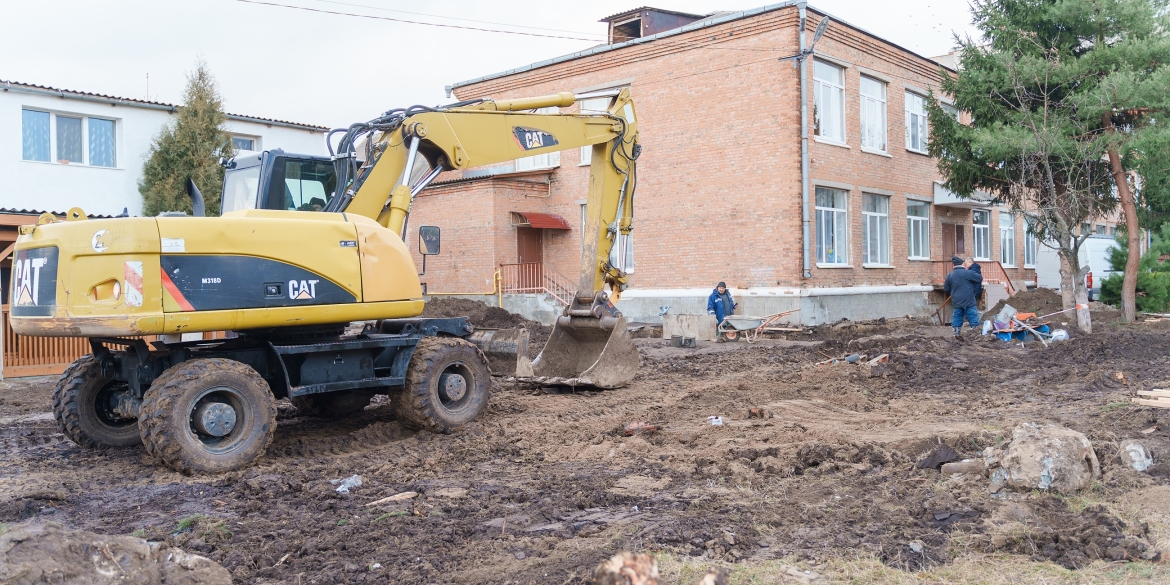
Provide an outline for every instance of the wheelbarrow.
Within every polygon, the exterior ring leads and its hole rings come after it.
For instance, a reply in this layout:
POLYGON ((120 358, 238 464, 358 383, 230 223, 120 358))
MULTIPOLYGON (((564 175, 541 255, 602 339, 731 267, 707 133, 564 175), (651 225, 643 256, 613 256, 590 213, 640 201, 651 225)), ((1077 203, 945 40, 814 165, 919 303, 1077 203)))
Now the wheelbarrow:
POLYGON ((778 324, 781 318, 788 315, 799 311, 799 308, 785 312, 762 317, 741 315, 730 315, 717 325, 716 342, 735 342, 744 337, 750 344, 756 342, 761 334, 773 332, 790 332, 801 331, 801 328, 783 327, 778 324))

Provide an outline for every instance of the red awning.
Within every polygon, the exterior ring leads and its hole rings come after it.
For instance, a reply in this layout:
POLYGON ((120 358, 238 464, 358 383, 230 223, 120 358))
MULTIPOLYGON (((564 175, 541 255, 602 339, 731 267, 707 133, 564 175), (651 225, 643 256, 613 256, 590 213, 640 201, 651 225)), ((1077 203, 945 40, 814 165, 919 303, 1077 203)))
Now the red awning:
POLYGON ((523 212, 512 212, 524 220, 524 223, 519 224, 524 227, 567 230, 572 229, 567 221, 561 216, 554 214, 523 212))

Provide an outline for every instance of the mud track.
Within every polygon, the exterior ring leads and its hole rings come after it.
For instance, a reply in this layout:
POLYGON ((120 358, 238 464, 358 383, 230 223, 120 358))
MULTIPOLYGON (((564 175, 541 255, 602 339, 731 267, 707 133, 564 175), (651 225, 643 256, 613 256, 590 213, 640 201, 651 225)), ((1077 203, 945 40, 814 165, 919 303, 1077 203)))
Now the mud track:
POLYGON ((1000 551, 1077 568, 1097 558, 1134 557, 1166 536, 1165 528, 1119 517, 1105 508, 1080 507, 1053 495, 1013 494, 993 499, 981 477, 945 478, 914 463, 941 442, 967 457, 1002 441, 1019 421, 1054 422, 1086 433, 1093 441, 1106 475, 1091 495, 1105 502, 1170 493, 1170 457, 1142 475, 1121 466, 1116 454, 1120 440, 1141 437, 1156 455, 1170 453, 1170 421, 1164 412, 1125 404, 1134 390, 1170 385, 1170 336, 1161 323, 1110 327, 1048 348, 982 339, 953 342, 948 328, 890 322, 786 341, 704 345, 696 350, 672 348, 660 340, 637 339, 646 366, 629 388, 602 392, 576 392, 495 382, 490 410, 474 424, 448 436, 405 431, 382 399, 357 416, 340 422, 307 418, 282 401, 276 440, 257 466, 227 475, 186 477, 157 466, 138 448, 92 452, 67 441, 48 414, 51 379, 7 381, 0 388, 0 522, 49 520, 104 534, 139 534, 205 555, 223 564, 238 582, 586 583, 599 561, 619 550, 641 550, 741 567, 784 556, 818 562, 868 553, 895 568, 914 571, 945 565, 964 553, 1000 551), (861 366, 814 364, 846 353, 891 354, 890 371, 870 379, 861 366), (341 495, 328 480, 361 474, 364 485, 341 495), (654 423, 660 430, 626 437, 622 427, 631 422, 654 423), (418 497, 375 506, 367 503, 410 490, 418 497), (706 422, 712 414, 726 418, 722 427, 706 422), (200 516, 181 531, 180 519, 200 516))

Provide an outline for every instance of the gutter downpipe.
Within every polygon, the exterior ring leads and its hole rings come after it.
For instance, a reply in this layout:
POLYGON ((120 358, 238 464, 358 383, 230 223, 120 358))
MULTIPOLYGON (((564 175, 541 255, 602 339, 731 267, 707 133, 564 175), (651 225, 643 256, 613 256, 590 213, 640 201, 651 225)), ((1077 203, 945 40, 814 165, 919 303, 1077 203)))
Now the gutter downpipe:
POLYGON ((800 27, 799 40, 799 47, 802 57, 795 61, 800 68, 801 160, 802 212, 802 241, 803 263, 803 278, 808 279, 812 277, 810 261, 810 191, 809 168, 807 82, 808 68, 804 54, 806 50, 806 30, 807 16, 806 12, 807 2, 798 2, 800 27))

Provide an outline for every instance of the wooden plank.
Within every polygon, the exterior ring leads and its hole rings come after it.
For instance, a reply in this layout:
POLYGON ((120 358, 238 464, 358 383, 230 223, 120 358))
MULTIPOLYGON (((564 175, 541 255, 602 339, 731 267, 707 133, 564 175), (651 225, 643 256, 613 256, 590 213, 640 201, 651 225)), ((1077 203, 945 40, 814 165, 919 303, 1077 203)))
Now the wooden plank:
POLYGON ((1170 408, 1170 400, 1144 400, 1136 398, 1132 398, 1131 401, 1136 404, 1146 406, 1156 407, 1163 408, 1170 408))
POLYGON ((1170 390, 1156 389, 1146 391, 1140 390, 1136 392, 1140 396, 1161 397, 1170 398, 1170 390))
POLYGON ((25 377, 51 375, 60 375, 71 364, 67 363, 61 364, 32 365, 22 366, 6 366, 4 369, 4 378, 25 377))

